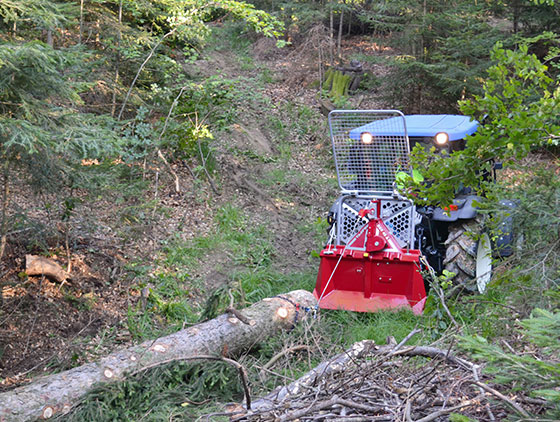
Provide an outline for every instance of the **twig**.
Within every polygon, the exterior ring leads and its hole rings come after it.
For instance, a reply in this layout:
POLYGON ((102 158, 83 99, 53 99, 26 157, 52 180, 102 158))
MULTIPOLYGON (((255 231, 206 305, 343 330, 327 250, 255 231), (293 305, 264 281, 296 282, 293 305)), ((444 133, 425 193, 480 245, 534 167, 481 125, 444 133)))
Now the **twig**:
POLYGON ((230 298, 229 308, 233 308, 234 306, 234 304, 235 300, 233 295, 231 289, 228 289, 228 294, 230 298))
POLYGON ((311 346, 305 345, 297 345, 283 350, 275 355, 264 365, 263 366, 261 370, 261 376, 264 376, 264 372, 270 368, 277 361, 286 354, 301 350, 309 350, 311 346))
MULTIPOLYGON (((66 223, 65 232, 65 246, 67 258, 67 265, 66 272, 70 275, 72 269, 72 265, 71 254, 69 244, 69 236, 70 224, 69 219, 66 223)), ((62 286, 66 280, 63 280, 62 284, 60 285, 62 286)))
POLYGON ((247 325, 251 325, 252 323, 254 326, 254 320, 253 322, 248 318, 240 311, 231 306, 227 308, 226 308, 225 312, 233 315, 243 323, 247 325))
POLYGON ((170 164, 165 157, 160 149, 158 147, 157 153, 158 157, 163 161, 167 168, 170 173, 172 174, 175 179, 175 189, 176 193, 180 193, 179 178, 175 171, 173 169, 170 164))
POLYGON ((155 45, 139 68, 131 84, 124 100, 117 118, 117 121, 120 121, 121 118, 129 98, 137 80, 141 72, 145 66, 151 58, 157 49, 162 43, 165 39, 174 33, 180 26, 177 26, 163 36, 155 45))
MULTIPOLYGON (((181 88, 179 94, 175 98, 169 109, 168 113, 165 120, 164 125, 158 137, 158 145, 167 129, 169 120, 170 120, 172 113, 184 91, 187 87, 185 86, 181 88)), ((175 190, 178 194, 180 191, 179 182, 179 178, 163 155, 159 147, 157 151, 158 156, 165 164, 170 173, 172 174, 175 180, 175 190)), ((190 169, 187 164, 188 171, 192 173, 190 169)))
POLYGON ((469 370, 474 366, 474 364, 461 358, 456 357, 455 355, 451 354, 446 350, 439 349, 434 347, 424 346, 412 346, 412 347, 395 352, 394 355, 419 356, 429 357, 434 358, 441 358, 469 370))
MULTIPOLYGON (((280 422, 288 422, 318 411, 324 409, 332 407, 336 405, 344 406, 367 411, 373 413, 377 413, 384 409, 381 407, 368 406, 348 400, 341 399, 336 395, 329 400, 323 401, 299 410, 294 411, 277 419, 280 422)), ((368 420, 375 420, 375 417, 372 417, 368 420)))
POLYGON ((169 121, 173 111, 177 104, 179 99, 182 95, 187 86, 183 86, 180 91, 178 95, 175 98, 169 110, 165 120, 163 128, 158 137, 159 142, 162 138, 167 128, 168 124, 169 121))
POLYGON ((399 350, 403 346, 415 335, 421 332, 421 330, 415 328, 399 343, 392 349, 391 353, 393 353, 399 350))
POLYGON ((202 167, 206 175, 210 185, 213 191, 216 195, 220 195, 207 169, 206 165, 206 161, 203 154, 200 139, 201 138, 197 138, 198 149, 200 154, 202 167))
MULTIPOLYGON (((476 382, 480 382, 480 379, 478 373, 479 366, 477 365, 473 365, 472 369, 473 377, 476 382)), ((495 421, 495 417, 492 412, 488 401, 487 400, 486 406, 486 410, 489 417, 491 421, 495 421)), ((478 388, 481 394, 482 393, 484 392, 483 388, 479 386, 478 388)))
POLYGON ((195 174, 186 161, 187 160, 183 160, 183 165, 184 165, 191 176, 192 178, 196 180, 197 178, 195 174))
POLYGON ((155 216, 155 215, 157 208, 157 204, 159 185, 159 171, 156 171, 155 176, 154 198, 154 206, 152 212, 152 220, 155 216))
POLYGON ((518 404, 504 395, 498 391, 487 385, 483 383, 478 381, 474 381, 473 383, 481 388, 487 392, 507 403, 512 407, 519 413, 528 419, 530 417, 529 413, 526 411, 518 404))
POLYGON ((9 160, 6 160, 4 164, 3 175, 4 186, 2 192, 2 201, 0 223, 0 263, 4 253, 7 240, 7 211, 10 197, 9 184, 9 160))
POLYGON ((426 266, 430 274, 432 282, 431 284, 440 299, 441 304, 450 319, 455 326, 455 327, 459 327, 459 325, 451 313, 445 302, 445 297, 437 281, 438 279, 433 268, 429 264, 427 260, 424 256, 420 257, 422 263, 426 266))
MULTIPOLYGON (((23 372, 18 373, 15 378, 19 378, 24 376, 36 369, 40 366, 46 365, 57 355, 68 350, 71 346, 67 346, 64 350, 60 351, 60 350, 55 352, 44 361, 42 361, 36 365, 29 369, 23 372)), ((84 331, 90 326, 93 322, 98 320, 98 318, 90 318, 90 321, 77 333, 68 341, 66 343, 69 345, 84 331)))
POLYGON ((33 333, 35 325, 38 315, 39 306, 36 304, 34 317, 32 322, 31 329, 29 330, 24 351, 23 352, 22 357, 25 358, 26 356, 30 341, 30 338, 33 333))
POLYGON ((531 271, 540 265, 545 263, 552 252, 556 253, 557 249, 557 245, 560 243, 560 239, 559 239, 554 242, 545 255, 543 259, 538 262, 538 263, 528 268, 524 269, 518 272, 521 274, 527 273, 531 271))
POLYGON ((406 403, 404 412, 406 421, 409 422, 413 422, 411 416, 411 402, 410 398, 409 398, 406 403))
POLYGON ((466 301, 473 303, 487 303, 499 306, 501 306, 514 312, 518 315, 522 313, 517 309, 514 307, 510 305, 498 302, 489 300, 482 300, 477 297, 473 298, 465 298, 466 301))
POLYGON ((476 399, 469 400, 459 405, 439 410, 430 414, 425 417, 418 420, 415 422, 428 422, 436 419, 442 416, 463 408, 472 406, 478 403, 478 398, 474 398, 476 399))

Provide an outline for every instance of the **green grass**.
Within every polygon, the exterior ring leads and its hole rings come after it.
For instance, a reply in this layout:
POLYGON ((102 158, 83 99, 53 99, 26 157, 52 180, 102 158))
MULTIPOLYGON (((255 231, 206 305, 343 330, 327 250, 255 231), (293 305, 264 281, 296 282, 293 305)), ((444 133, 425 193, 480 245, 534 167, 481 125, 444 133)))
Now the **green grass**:
POLYGON ((297 231, 303 236, 309 237, 313 239, 316 245, 323 245, 327 241, 329 225, 327 219, 319 216, 313 220, 307 221, 296 226, 297 231))
POLYGON ((150 338, 216 315, 224 310, 229 304, 230 291, 238 300, 256 301, 266 296, 254 292, 260 289, 272 295, 297 288, 299 281, 278 273, 272 269, 276 248, 273 243, 272 234, 264 225, 250 226, 242 210, 230 204, 225 204, 215 210, 214 228, 207 234, 185 241, 177 237, 166 242, 153 265, 131 264, 128 268, 130 275, 136 278, 136 297, 144 289, 149 289, 149 296, 145 301, 140 300, 128 310, 128 328, 136 339, 150 338), (206 282, 191 276, 205 261, 219 255, 225 257, 223 261, 216 262, 214 270, 227 274, 226 285, 214 287, 212 292, 207 292, 206 282))

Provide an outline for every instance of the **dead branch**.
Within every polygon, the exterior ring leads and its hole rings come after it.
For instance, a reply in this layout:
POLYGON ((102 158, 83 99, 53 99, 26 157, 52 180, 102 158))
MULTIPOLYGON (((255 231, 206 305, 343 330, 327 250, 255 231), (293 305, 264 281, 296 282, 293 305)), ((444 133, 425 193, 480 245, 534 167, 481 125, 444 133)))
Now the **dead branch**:
POLYGON ((521 406, 498 391, 487 385, 483 383, 478 381, 471 382, 494 396, 505 402, 512 407, 519 413, 528 419, 530 416, 527 411, 524 410, 521 406))
POLYGON ((479 404, 480 397, 464 402, 459 405, 439 410, 430 414, 425 417, 418 420, 415 422, 429 422, 438 418, 445 415, 461 409, 479 404))
POLYGON ((255 323, 256 322, 249 319, 240 311, 231 306, 227 308, 226 307, 225 313, 229 313, 238 319, 243 323, 249 325, 254 325, 255 323))
POLYGON ((317 403, 310 407, 293 412, 278 419, 278 422, 287 422, 307 415, 312 414, 320 410, 326 409, 332 407, 336 405, 349 407, 366 411, 372 413, 376 413, 384 409, 381 407, 376 407, 364 405, 350 400, 346 400, 342 399, 335 395, 329 400, 317 403))
POLYGON ((393 348, 392 353, 396 353, 399 350, 415 335, 421 332, 421 330, 419 329, 413 329, 402 341, 393 348))
POLYGON ((68 274, 64 271, 60 265, 53 261, 47 258, 39 256, 27 254, 26 257, 26 274, 30 276, 37 276, 35 275, 45 276, 55 281, 60 282, 64 282, 68 278, 68 274))
MULTIPOLYGON (((392 421, 399 419, 409 422, 430 422, 457 410, 472 407, 471 413, 485 416, 481 402, 485 395, 474 395, 471 388, 458 393, 457 389, 466 381, 474 379, 474 364, 451 353, 447 350, 424 346, 403 347, 419 330, 414 330, 398 344, 391 338, 388 345, 378 346, 367 340, 354 344, 352 348, 322 363, 299 379, 277 389, 263 398, 255 400, 248 414, 232 419, 236 421, 260 421, 265 420, 290 421, 294 420, 309 421, 317 419, 338 421, 383 420, 392 421), (432 359, 421 366, 421 371, 401 371, 405 364, 400 358, 420 356, 432 359), (462 402, 449 402, 451 397, 462 397, 462 402)), ((413 368, 418 362, 409 364, 413 368)))
POLYGON ((200 156, 201 160, 201 164, 206 176, 209 183, 212 189, 215 194, 219 195, 219 193, 210 174, 209 173, 206 164, 206 159, 204 156, 202 149, 200 138, 197 138, 198 151, 199 151, 200 156))
POLYGON ((275 355, 261 368, 261 372, 260 373, 261 377, 264 376, 264 372, 265 372, 274 365, 274 363, 287 354, 295 352, 301 350, 309 350, 311 346, 305 345, 297 345, 283 350, 275 355))
MULTIPOLYGON (((164 123, 164 125, 158 137, 158 145, 161 140, 166 130, 167 130, 168 124, 174 109, 178 103, 178 101, 186 88, 186 86, 181 88, 179 94, 175 98, 171 106, 170 107, 164 123)), ((164 163, 169 171, 175 179, 175 189, 176 193, 180 193, 180 185, 179 178, 176 172, 172 168, 160 149, 158 148, 157 152, 158 156, 164 163)), ((186 166, 189 170, 190 172, 190 167, 186 166)))
POLYGON ((176 193, 180 193, 180 191, 179 178, 177 174, 173 169, 170 164, 165 157, 160 149, 158 147, 157 153, 158 157, 162 160, 170 173, 171 173, 175 180, 175 189, 176 193))
POLYGON ((158 41, 154 46, 144 61, 139 68, 132 82, 126 95, 117 118, 118 121, 120 121, 125 108, 129 98, 139 76, 143 69, 156 51, 166 38, 170 36, 178 30, 181 26, 177 26, 167 33, 161 38, 158 41))
POLYGON ((9 161, 5 160, 3 167, 3 179, 4 185, 2 191, 1 211, 0 218, 0 261, 1 263, 4 254, 5 248, 7 241, 7 221, 8 217, 7 215, 8 211, 7 211, 10 198, 9 183, 9 161))
POLYGON ((253 403, 253 411, 260 411, 269 409, 279 402, 284 402, 300 395, 302 390, 308 389, 317 383, 319 379, 328 375, 341 372, 350 365, 352 361, 369 353, 375 347, 375 343, 370 340, 364 340, 355 344, 344 352, 327 361, 323 362, 300 378, 292 383, 277 389, 268 395, 258 400, 253 403))

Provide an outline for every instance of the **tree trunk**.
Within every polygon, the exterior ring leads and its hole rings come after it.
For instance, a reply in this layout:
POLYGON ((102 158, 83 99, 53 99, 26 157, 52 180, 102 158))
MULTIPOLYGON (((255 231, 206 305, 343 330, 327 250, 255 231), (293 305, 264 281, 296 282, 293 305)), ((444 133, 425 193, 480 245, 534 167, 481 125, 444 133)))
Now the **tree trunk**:
POLYGON ((206 322, 158 339, 147 341, 139 345, 115 352, 97 362, 89 363, 73 369, 41 378, 31 384, 0 394, 0 420, 4 422, 23 421, 30 421, 42 418, 46 419, 67 412, 93 387, 124 379, 128 373, 137 372, 166 362, 204 355, 213 355, 217 357, 224 355, 234 355, 249 349, 259 342, 269 337, 273 332, 283 329, 289 329, 309 314, 306 310, 316 305, 316 300, 310 292, 298 290, 279 297, 265 299, 243 310, 244 322, 232 315, 225 314, 206 322))
POLYGON ((7 222, 8 218, 8 208, 10 196, 9 185, 9 162, 7 159, 4 163, 3 170, 3 178, 4 184, 2 192, 1 214, 0 219, 0 263, 3 257, 7 241, 7 232, 8 226, 7 222))
POLYGON ((339 62, 341 61, 341 42, 343 27, 344 10, 342 8, 340 15, 339 27, 337 37, 337 54, 339 62))
POLYGON ((116 102, 119 80, 119 71, 121 58, 120 53, 120 46, 122 39, 122 8, 123 4, 122 0, 119 2, 118 17, 118 27, 116 49, 116 56, 115 71, 114 84, 112 96, 112 101, 111 116, 114 117, 116 110, 116 102))
POLYGON ((83 26, 84 4, 84 0, 80 0, 80 15, 79 34, 79 44, 82 44, 83 34, 83 26))

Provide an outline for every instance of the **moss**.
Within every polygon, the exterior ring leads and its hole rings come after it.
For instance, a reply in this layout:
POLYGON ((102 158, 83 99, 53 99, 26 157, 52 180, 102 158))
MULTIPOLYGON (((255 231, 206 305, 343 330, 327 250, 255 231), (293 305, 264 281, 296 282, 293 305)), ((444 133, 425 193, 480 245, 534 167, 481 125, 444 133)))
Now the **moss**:
POLYGON ((332 68, 330 69, 328 69, 325 73, 325 81, 323 87, 326 90, 331 90, 333 84, 333 80, 335 73, 332 68))
POLYGON ((330 98, 337 99, 343 96, 347 95, 349 86, 352 79, 350 75, 345 75, 340 71, 335 71, 333 78, 332 86, 330 90, 330 98))

